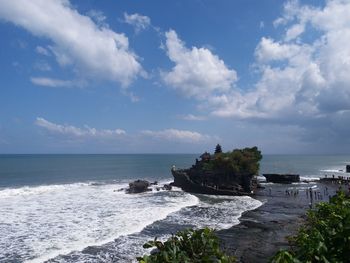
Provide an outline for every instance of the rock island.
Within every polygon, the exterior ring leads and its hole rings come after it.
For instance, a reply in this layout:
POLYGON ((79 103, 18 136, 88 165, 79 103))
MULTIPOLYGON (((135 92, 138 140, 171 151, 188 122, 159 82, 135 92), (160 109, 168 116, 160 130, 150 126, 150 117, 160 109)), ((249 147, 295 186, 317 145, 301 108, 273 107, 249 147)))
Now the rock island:
POLYGON ((218 143, 215 149, 215 153, 213 154, 206 152, 200 156, 200 160, 196 159, 195 165, 187 169, 176 169, 174 165, 171 170, 174 180, 172 185, 182 188, 182 190, 193 193, 223 195, 253 195, 257 187, 257 181, 256 176, 259 170, 259 163, 262 158, 261 152, 256 147, 240 149, 235 149, 231 151, 223 153, 221 147, 218 143))

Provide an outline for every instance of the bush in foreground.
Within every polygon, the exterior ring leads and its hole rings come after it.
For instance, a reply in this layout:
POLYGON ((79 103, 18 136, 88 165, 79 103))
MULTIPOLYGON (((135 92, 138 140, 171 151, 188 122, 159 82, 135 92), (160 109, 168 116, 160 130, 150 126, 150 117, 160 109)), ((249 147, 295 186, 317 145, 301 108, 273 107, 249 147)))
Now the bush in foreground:
POLYGON ((332 197, 329 203, 322 203, 318 204, 315 210, 310 210, 307 215, 307 221, 305 225, 301 227, 297 235, 290 238, 291 247, 291 251, 282 250, 277 253, 272 260, 273 263, 286 263, 309 262, 336 263, 349 262, 350 258, 350 198, 346 196, 343 192, 339 192, 336 196, 332 197))
POLYGON ((205 229, 193 230, 192 229, 181 231, 172 236, 166 241, 164 243, 155 239, 154 241, 150 241, 144 244, 143 248, 154 248, 150 255, 145 255, 136 259, 142 263, 163 263, 167 262, 176 263, 207 263, 211 262, 224 263, 230 263, 235 262, 234 257, 225 255, 220 248, 218 239, 212 230, 208 228, 203 228, 205 229))

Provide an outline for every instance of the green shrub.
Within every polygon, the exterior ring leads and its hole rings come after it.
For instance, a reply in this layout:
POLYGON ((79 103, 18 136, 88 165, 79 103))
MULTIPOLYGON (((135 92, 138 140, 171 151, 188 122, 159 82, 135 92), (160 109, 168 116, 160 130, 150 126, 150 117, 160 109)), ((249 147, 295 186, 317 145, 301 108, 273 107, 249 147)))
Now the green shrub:
POLYGON ((259 169, 259 162, 262 158, 261 152, 259 151, 257 147, 251 147, 253 148, 236 149, 231 152, 221 153, 217 153, 211 163, 213 163, 213 170, 220 170, 224 172, 222 173, 229 174, 241 174, 243 175, 248 174, 253 175, 258 173, 259 169))
POLYGON ((329 203, 319 203, 315 210, 310 210, 307 214, 307 221, 305 225, 299 229, 298 234, 290 239, 291 246, 292 246, 290 251, 279 251, 271 261, 275 263, 282 262, 329 262, 333 263, 348 262, 350 261, 350 199, 343 192, 339 192, 336 196, 332 197, 329 203))
POLYGON ((145 248, 154 248, 154 251, 149 255, 145 255, 142 257, 138 257, 137 260, 142 263, 164 263, 168 262, 175 263, 207 263, 211 262, 222 263, 228 263, 235 262, 234 257, 225 255, 220 249, 218 239, 212 230, 208 228, 196 230, 191 229, 178 232, 170 237, 167 241, 163 242, 156 240, 147 242, 142 246, 145 248))

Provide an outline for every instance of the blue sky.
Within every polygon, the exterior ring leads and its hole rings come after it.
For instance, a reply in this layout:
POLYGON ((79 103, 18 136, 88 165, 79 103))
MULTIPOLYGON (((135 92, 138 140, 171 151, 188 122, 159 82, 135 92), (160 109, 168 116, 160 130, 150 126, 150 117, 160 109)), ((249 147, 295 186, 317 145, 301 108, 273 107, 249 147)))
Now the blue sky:
POLYGON ((216 143, 222 143, 224 150, 256 145, 265 153, 349 153, 350 81, 350 2, 342 0, 310 1, 251 0, 225 1, 194 0, 190 1, 120 1, 16 0, 12 1, 0 0, 0 70, 0 153, 190 153, 213 149, 216 143))

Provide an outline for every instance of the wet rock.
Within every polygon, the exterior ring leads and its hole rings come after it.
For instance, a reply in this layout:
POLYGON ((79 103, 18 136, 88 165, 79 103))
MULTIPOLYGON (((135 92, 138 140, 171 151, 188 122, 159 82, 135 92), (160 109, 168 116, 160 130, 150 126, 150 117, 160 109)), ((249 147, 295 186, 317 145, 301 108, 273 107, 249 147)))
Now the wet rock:
MULTIPOLYGON (((274 184, 265 189, 259 189, 254 197, 263 203, 261 206, 254 210, 247 211, 243 213, 239 224, 227 229, 216 231, 223 249, 227 254, 234 255, 237 259, 237 263, 260 263, 270 262, 271 257, 278 251, 282 249, 290 248, 287 237, 296 234, 300 226, 304 224, 306 211, 309 209, 310 199, 304 192, 296 197, 292 196, 286 196, 285 191, 289 189, 289 186, 281 184, 274 184)), ((324 184, 317 182, 315 186, 323 192, 328 186, 329 196, 335 194, 338 185, 334 184, 324 184)), ((304 186, 300 185, 300 192, 304 186)), ((314 200, 315 203, 323 200, 314 200)))
POLYGON ((125 191, 128 193, 140 193, 150 191, 152 191, 153 190, 148 187, 151 185, 150 182, 149 182, 145 180, 136 180, 136 181, 129 183, 129 188, 125 191))
MULTIPOLYGON (((179 187, 186 192, 195 193, 213 195, 228 195, 232 196, 249 195, 253 193, 251 191, 247 192, 242 185, 242 181, 245 181, 245 179, 239 178, 235 179, 240 182, 231 181, 230 184, 223 185, 217 186, 219 185, 206 185, 205 183, 210 181, 210 178, 215 178, 220 177, 215 174, 213 174, 208 177, 204 175, 203 178, 207 178, 208 180, 202 179, 198 184, 198 178, 194 178, 194 177, 190 175, 192 169, 185 169, 179 170, 172 169, 171 171, 174 178, 174 182, 169 185, 179 187)), ((250 182, 253 181, 253 176, 246 175, 246 180, 250 182)))
POLYGON ((99 247, 95 246, 89 246, 85 248, 82 251, 83 254, 97 255, 100 251, 101 249, 99 247))
POLYGON ((263 175, 266 179, 267 182, 278 183, 282 183, 289 184, 295 182, 300 182, 300 175, 296 174, 263 174, 263 175))
POLYGON ((172 186, 169 184, 164 184, 163 189, 166 190, 172 190, 172 186))

